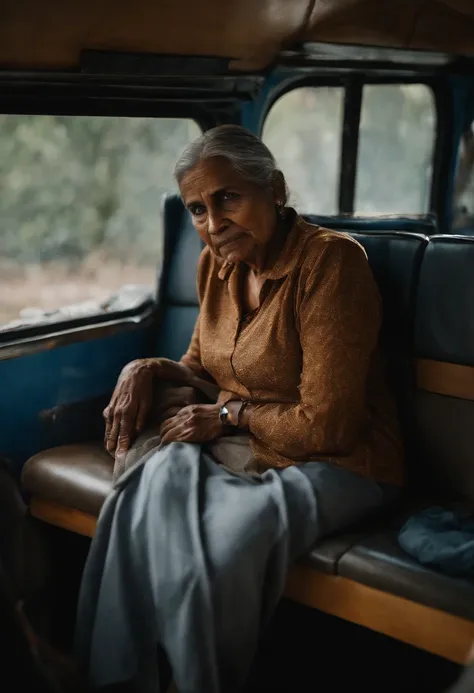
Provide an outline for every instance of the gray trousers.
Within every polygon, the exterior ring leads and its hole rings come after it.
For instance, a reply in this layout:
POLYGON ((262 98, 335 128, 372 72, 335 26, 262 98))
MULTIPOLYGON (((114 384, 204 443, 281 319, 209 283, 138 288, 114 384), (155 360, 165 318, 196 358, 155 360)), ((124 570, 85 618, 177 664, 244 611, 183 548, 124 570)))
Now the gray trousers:
POLYGON ((104 504, 85 569, 80 594, 76 636, 77 652, 94 688, 132 679, 140 693, 158 693, 157 644, 161 645, 168 656, 179 693, 228 693, 240 690, 245 683, 261 633, 282 595, 289 565, 324 536, 342 529, 385 504, 386 494, 377 483, 330 464, 313 462, 279 471, 270 470, 258 477, 233 473, 221 467, 197 444, 173 443, 148 456, 147 462, 127 472, 104 504))

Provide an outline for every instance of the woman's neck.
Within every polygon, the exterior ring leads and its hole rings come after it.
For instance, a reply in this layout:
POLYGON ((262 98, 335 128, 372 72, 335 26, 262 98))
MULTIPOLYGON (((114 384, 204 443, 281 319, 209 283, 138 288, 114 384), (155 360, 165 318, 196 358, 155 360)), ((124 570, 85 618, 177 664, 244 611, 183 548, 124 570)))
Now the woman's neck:
POLYGON ((295 217, 291 212, 293 210, 284 210, 287 212, 284 217, 277 220, 275 231, 268 244, 264 247, 260 249, 260 254, 257 249, 255 259, 245 263, 257 278, 270 272, 277 260, 284 246, 295 217))

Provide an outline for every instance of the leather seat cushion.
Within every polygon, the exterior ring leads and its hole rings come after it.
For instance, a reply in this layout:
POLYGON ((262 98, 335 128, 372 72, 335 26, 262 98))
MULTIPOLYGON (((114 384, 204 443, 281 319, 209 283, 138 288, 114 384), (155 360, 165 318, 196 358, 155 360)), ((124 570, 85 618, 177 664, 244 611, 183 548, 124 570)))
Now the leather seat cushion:
POLYGON ((374 527, 378 529, 388 529, 400 525, 407 517, 421 508, 427 506, 426 500, 418 498, 411 498, 403 495, 391 504, 352 526, 345 531, 328 537, 314 546, 310 553, 301 561, 309 566, 326 574, 338 574, 338 567, 340 559, 355 545, 374 533, 374 527))
POLYGON ((301 562, 310 567, 326 574, 337 574, 338 570, 338 563, 340 559, 357 541, 361 539, 361 532, 349 532, 339 535, 329 537, 316 545, 311 551, 301 562))
POLYGON ((100 445, 95 444, 62 446, 43 451, 30 458, 25 465, 22 472, 22 481, 24 489, 32 494, 67 507, 97 516, 104 501, 112 487, 113 459, 100 445))
MULTIPOLYGON (((22 478, 23 485, 26 491, 46 499, 96 516, 112 486, 113 460, 100 445, 71 445, 58 447, 41 452, 28 460, 23 469, 22 478)), ((304 563, 325 573, 335 574, 338 560, 361 536, 360 532, 331 537, 318 544, 304 559, 304 563)))
POLYGON ((357 543, 342 556, 339 562, 338 571, 340 575, 369 586, 470 620, 474 620, 474 582, 464 579, 452 577, 424 567, 403 551, 398 544, 396 530, 391 529, 371 535, 357 543))

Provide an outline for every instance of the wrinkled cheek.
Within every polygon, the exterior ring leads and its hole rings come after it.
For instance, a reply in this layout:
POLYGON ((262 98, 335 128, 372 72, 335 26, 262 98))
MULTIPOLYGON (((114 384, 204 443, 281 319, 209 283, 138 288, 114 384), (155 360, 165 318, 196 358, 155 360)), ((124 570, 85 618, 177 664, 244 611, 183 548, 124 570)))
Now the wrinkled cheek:
POLYGON ((204 225, 194 225, 194 227, 201 241, 207 245, 212 247, 211 239, 207 231, 207 227, 204 225))
POLYGON ((274 216, 266 206, 264 208, 254 209, 243 217, 240 222, 241 227, 245 229, 257 244, 266 243, 272 237, 275 225, 275 220, 274 216))

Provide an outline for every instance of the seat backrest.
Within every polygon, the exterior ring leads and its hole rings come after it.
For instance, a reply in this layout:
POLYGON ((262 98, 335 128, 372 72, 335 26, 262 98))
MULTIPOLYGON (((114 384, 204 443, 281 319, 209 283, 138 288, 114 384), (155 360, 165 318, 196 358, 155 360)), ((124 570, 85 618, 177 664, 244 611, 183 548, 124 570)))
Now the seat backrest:
POLYGON ((311 215, 306 217, 309 221, 331 229, 349 233, 364 246, 383 301, 383 321, 381 333, 381 344, 387 359, 387 375, 398 404, 399 416, 402 424, 407 452, 407 464, 411 466, 411 453, 415 448, 413 442, 416 433, 413 425, 414 413, 415 373, 413 364, 414 350, 414 331, 416 296, 420 269, 429 234, 435 231, 434 220, 430 218, 374 217, 327 217, 311 215))
POLYGON ((305 216, 311 223, 335 230, 366 233, 371 232, 402 232, 415 233, 428 236, 436 232, 436 218, 432 215, 414 215, 406 217, 393 215, 377 216, 362 216, 344 215, 338 216, 316 215, 307 215, 305 216))
POLYGON ((391 388, 397 399, 399 415, 402 424, 407 449, 411 449, 411 440, 414 434, 412 423, 413 419, 415 375, 413 365, 413 356, 415 309, 416 294, 420 269, 424 252, 429 238, 420 234, 400 232, 370 233, 351 233, 365 248, 371 268, 383 301, 383 319, 380 342, 387 362, 387 374, 391 388))
POLYGON ((417 359, 417 375, 416 418, 418 444, 420 449, 420 480, 426 483, 432 478, 437 489, 454 497, 470 499, 474 503, 474 237, 444 235, 432 237, 426 250, 421 268, 416 311, 415 343, 417 359))
POLYGON ((199 307, 196 285, 196 271, 199 258, 203 245, 192 224, 190 217, 178 195, 169 195, 164 199, 163 208, 165 241, 164 246, 164 258, 159 285, 159 301, 161 313, 159 321, 159 332, 155 349, 157 355, 177 360, 185 353, 188 347, 198 313, 199 307))

